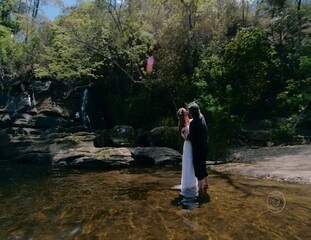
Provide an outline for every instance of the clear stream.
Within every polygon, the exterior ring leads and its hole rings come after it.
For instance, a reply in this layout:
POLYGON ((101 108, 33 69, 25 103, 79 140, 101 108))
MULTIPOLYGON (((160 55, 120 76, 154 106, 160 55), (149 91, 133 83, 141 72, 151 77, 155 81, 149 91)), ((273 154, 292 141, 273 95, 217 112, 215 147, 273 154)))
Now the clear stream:
POLYGON ((209 197, 205 197, 198 208, 188 210, 176 205, 178 192, 170 189, 180 182, 180 169, 175 168, 133 169, 97 172, 64 171, 21 166, 8 167, 0 166, 0 239, 44 240, 75 239, 140 239, 144 240, 159 239, 174 239, 178 240, 189 239, 201 240, 210 239, 300 239, 304 240, 311 239, 311 185, 302 185, 276 182, 267 180, 249 179, 238 176, 224 175, 214 173, 210 174, 210 184, 209 197), (286 200, 280 202, 276 199, 269 200, 269 196, 274 192, 281 193, 286 200))

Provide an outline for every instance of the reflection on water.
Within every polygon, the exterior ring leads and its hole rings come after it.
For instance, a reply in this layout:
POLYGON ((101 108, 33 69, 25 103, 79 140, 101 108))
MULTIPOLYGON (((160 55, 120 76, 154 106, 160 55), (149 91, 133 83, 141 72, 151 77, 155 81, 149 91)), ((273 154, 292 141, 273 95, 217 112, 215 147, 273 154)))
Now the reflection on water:
POLYGON ((180 182, 180 169, 134 169, 118 171, 100 172, 66 172, 53 169, 27 169, 23 166, 10 168, 0 167, 0 239, 58 239, 197 239, 311 239, 311 185, 301 185, 280 183, 264 180, 251 180, 234 176, 211 174, 210 179, 210 186, 209 195, 199 200, 200 206, 191 210, 178 206, 178 193, 170 188, 180 182), (286 207, 279 213, 270 212, 267 203, 267 198, 272 191, 281 191, 286 198, 286 207))

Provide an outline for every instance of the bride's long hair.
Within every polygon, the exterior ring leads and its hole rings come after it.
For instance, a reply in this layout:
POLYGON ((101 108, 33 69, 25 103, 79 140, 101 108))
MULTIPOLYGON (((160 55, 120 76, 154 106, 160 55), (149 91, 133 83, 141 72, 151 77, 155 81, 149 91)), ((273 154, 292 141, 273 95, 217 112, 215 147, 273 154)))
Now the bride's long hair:
POLYGON ((188 111, 184 108, 180 108, 177 112, 177 115, 179 122, 178 124, 179 130, 180 131, 187 125, 189 124, 190 120, 188 111))

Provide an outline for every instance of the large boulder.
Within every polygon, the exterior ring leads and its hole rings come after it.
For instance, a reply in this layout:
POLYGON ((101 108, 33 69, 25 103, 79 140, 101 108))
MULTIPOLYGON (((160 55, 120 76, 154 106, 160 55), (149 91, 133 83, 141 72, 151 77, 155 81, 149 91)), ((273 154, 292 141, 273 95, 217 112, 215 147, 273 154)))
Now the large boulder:
POLYGON ((150 145, 152 146, 163 147, 167 147, 172 148, 176 150, 181 150, 182 148, 183 141, 180 135, 179 131, 177 127, 173 127, 161 126, 163 127, 158 127, 151 130, 149 136, 150 145))
POLYGON ((64 149, 57 152, 53 156, 53 165, 72 167, 87 168, 91 167, 92 168, 118 168, 127 167, 131 165, 134 161, 132 157, 131 151, 127 148, 96 148, 91 145, 79 146, 77 147, 64 149))
POLYGON ((111 168, 128 167, 134 160, 130 150, 126 148, 96 148, 93 143, 95 136, 91 133, 81 132, 73 134, 64 136, 57 139, 53 140, 53 142, 49 147, 49 151, 52 157, 52 161, 53 165, 72 167, 90 167, 111 168))
POLYGON ((33 116, 31 114, 25 113, 21 113, 23 114, 18 114, 16 117, 16 119, 13 124, 13 127, 32 127, 34 126, 32 120, 33 116))
POLYGON ((43 114, 48 116, 61 117, 65 118, 69 117, 69 113, 63 108, 55 103, 50 96, 40 102, 37 106, 37 110, 39 114, 43 114))
POLYGON ((175 150, 169 148, 163 147, 140 147, 132 149, 132 153, 136 163, 140 165, 175 165, 180 163, 182 158, 181 154, 175 150))

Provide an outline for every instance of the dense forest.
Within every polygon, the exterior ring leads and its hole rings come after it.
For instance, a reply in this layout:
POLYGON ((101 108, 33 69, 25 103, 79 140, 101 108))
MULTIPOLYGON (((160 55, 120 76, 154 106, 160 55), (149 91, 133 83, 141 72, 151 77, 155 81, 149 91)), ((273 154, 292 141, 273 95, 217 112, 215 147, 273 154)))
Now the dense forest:
POLYGON ((192 101, 197 101, 208 120, 212 147, 222 149, 231 144, 236 144, 236 136, 240 136, 246 126, 259 120, 274 130, 272 138, 275 142, 289 141, 298 134, 310 135, 311 65, 311 7, 310 2, 301 0, 124 0, 115 1, 110 0, 81 1, 77 6, 63 9, 62 15, 52 21, 40 14, 40 8, 46 2, 38 0, 0 0, 0 94, 16 94, 21 83, 27 90, 34 81, 50 81, 63 89, 63 94, 54 98, 65 98, 73 91, 88 86, 91 92, 89 113, 93 128, 110 128, 119 124, 131 125, 136 128, 151 128, 157 126, 176 126, 176 109, 192 101), (146 70, 146 63, 149 56, 154 56, 155 61, 152 72, 146 70))

